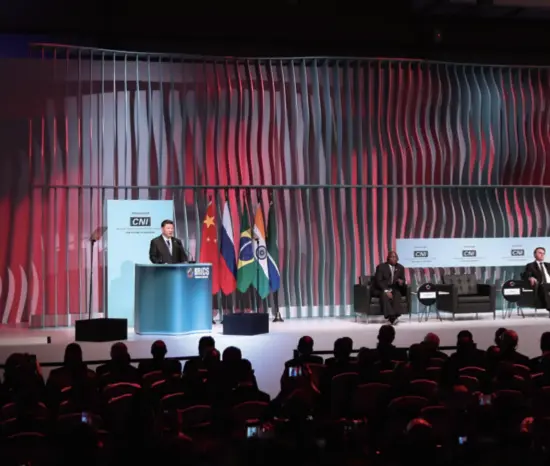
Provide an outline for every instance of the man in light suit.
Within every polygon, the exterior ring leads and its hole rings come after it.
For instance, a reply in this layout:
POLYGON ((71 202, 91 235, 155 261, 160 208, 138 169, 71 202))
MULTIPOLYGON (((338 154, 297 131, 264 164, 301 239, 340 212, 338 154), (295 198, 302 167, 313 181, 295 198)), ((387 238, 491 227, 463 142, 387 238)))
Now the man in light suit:
POLYGON ((151 240, 149 253, 150 261, 154 264, 167 264, 184 263, 189 261, 187 253, 180 239, 174 238, 174 223, 170 220, 164 220, 161 225, 162 233, 161 235, 151 240))
POLYGON ((373 280, 371 294, 380 298, 381 307, 385 317, 389 320, 392 325, 395 324, 401 314, 405 313, 404 304, 401 298, 406 294, 405 279, 405 270, 403 266, 398 263, 398 257, 396 251, 389 251, 386 262, 377 266, 373 280))
POLYGON ((528 263, 525 268, 523 276, 524 280, 527 280, 538 295, 541 303, 550 311, 550 300, 548 294, 550 286, 550 264, 545 261, 545 248, 541 247, 537 247, 534 251, 534 255, 535 261, 528 263))

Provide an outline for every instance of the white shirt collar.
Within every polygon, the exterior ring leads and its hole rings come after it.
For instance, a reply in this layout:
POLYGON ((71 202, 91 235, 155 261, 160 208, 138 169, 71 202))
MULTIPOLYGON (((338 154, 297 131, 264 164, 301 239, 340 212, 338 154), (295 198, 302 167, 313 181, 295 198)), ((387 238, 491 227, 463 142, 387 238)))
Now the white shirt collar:
POLYGON ((169 241, 171 242, 170 240, 172 239, 170 238, 169 238, 164 235, 161 236, 163 237, 165 242, 169 241))

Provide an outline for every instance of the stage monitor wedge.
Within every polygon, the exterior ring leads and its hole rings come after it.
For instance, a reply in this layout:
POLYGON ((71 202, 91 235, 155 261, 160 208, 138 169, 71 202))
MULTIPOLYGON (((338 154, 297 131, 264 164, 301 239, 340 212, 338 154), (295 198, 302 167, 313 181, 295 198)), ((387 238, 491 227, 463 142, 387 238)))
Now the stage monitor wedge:
POLYGON ((75 342, 111 342, 127 340, 128 334, 128 323, 127 319, 121 318, 99 318, 93 319, 79 320, 75 322, 75 342))
POLYGON ((223 335, 238 335, 249 336, 269 333, 269 314, 265 313, 240 313, 236 314, 230 314, 223 317, 223 335))

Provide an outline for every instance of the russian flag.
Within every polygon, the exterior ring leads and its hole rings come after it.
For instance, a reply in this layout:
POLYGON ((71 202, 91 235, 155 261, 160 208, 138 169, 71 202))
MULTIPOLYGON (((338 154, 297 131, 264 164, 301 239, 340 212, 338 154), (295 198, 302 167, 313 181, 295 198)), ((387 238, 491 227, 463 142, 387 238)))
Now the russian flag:
POLYGON ((222 226, 221 231, 221 241, 220 245, 221 257, 219 275, 220 285, 224 295, 228 295, 235 291, 236 287, 237 268, 232 220, 228 201, 226 200, 224 205, 222 226))

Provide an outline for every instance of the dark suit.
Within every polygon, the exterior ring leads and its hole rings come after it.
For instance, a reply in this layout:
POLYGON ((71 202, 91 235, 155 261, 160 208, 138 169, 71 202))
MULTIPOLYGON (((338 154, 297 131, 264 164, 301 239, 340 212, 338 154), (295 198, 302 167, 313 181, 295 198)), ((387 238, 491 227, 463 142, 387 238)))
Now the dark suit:
POLYGON ((162 235, 151 240, 149 253, 150 261, 154 264, 172 264, 188 262, 188 258, 184 247, 180 239, 175 238, 171 238, 172 248, 172 255, 164 237, 162 235))
POLYGON ((398 316, 404 313, 403 304, 401 298, 406 293, 405 280, 405 270, 403 266, 398 263, 394 266, 393 277, 390 265, 387 261, 377 266, 372 285, 371 295, 380 297, 381 307, 385 317, 398 316), (390 300, 386 294, 386 290, 392 291, 392 299, 390 300), (402 285, 397 284, 398 280, 402 280, 402 285))
POLYGON ((292 367, 301 366, 307 364, 324 364, 323 358, 319 356, 313 355, 301 355, 296 358, 289 360, 285 362, 285 369, 292 367))
MULTIPOLYGON (((523 279, 527 281, 531 278, 534 278, 538 281, 534 288, 538 296, 540 301, 546 308, 546 309, 550 310, 550 300, 548 297, 548 293, 550 290, 550 283, 545 283, 545 278, 541 269, 536 260, 532 262, 527 264, 524 271, 523 275, 523 279)), ((549 274, 550 276, 550 263, 544 262, 544 266, 549 274)))

